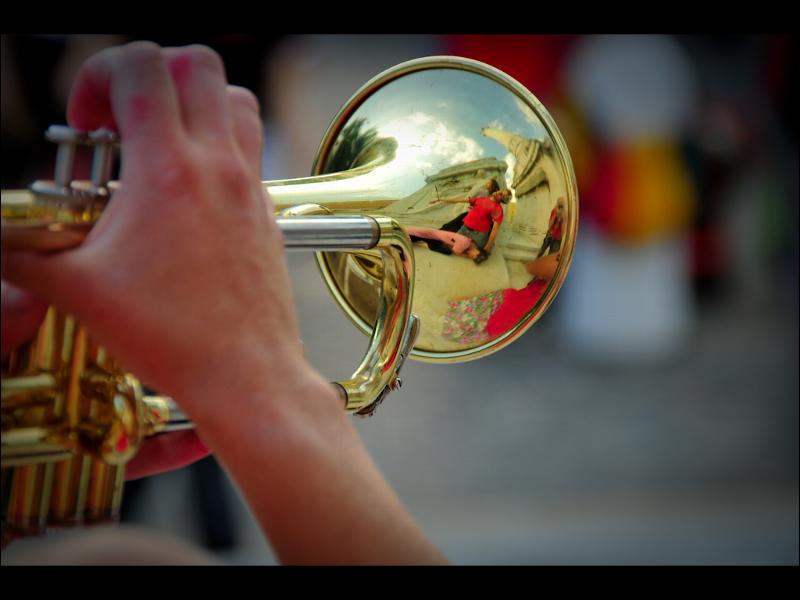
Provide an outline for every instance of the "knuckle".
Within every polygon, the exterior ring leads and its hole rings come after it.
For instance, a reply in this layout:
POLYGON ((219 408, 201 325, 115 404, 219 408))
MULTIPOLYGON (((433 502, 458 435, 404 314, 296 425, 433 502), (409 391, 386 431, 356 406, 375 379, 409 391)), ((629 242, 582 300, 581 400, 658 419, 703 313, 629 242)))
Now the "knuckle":
POLYGON ((191 59, 193 63, 203 68, 206 68, 224 75, 224 65, 220 56, 213 50, 209 47, 204 45, 190 45, 185 48, 185 52, 191 59))
POLYGON ((245 193, 249 188, 248 179, 249 174, 246 168, 236 156, 229 155, 218 160, 216 170, 221 183, 227 189, 231 191, 235 197, 244 197, 245 193))
POLYGON ((163 61, 162 48, 153 42, 147 41, 135 41, 119 48, 117 57, 120 62, 125 62, 158 63, 163 61))
POLYGON ((136 41, 120 46, 106 48, 92 55, 82 66, 82 71, 87 71, 91 73, 106 74, 112 71, 129 69, 139 63, 157 63, 163 60, 161 48, 153 42, 141 41, 136 41))
POLYGON ((196 171, 196 165, 187 152, 176 146, 174 147, 163 147, 160 153, 159 161, 168 167, 156 170, 155 185, 159 192, 167 196, 176 196, 189 190, 198 179, 198 175, 196 171))
POLYGON ((243 87, 230 85, 228 88, 229 96, 236 107, 260 114, 260 105, 258 100, 254 93, 248 89, 243 87))

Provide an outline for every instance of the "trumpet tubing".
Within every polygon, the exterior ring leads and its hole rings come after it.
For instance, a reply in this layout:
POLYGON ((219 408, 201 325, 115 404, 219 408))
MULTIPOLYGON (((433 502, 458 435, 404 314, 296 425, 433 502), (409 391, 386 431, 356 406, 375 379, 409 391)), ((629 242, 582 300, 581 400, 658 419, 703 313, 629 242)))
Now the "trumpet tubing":
MULTIPOLYGON (((369 80, 336 115, 322 141, 309 178, 265 182, 287 248, 315 250, 320 271, 336 302, 359 329, 372 336, 365 356, 350 378, 333 383, 347 411, 370 415, 389 393, 400 386, 399 372, 408 357, 440 363, 474 360, 500 349, 520 337, 548 309, 567 274, 577 234, 578 196, 570 155, 556 125, 540 102, 516 81, 488 65, 456 57, 428 57, 401 64, 369 80)), ((193 426, 170 398, 143 395, 136 377, 122 370, 75 320, 51 307, 36 339, 4 359, 2 374, 3 535, 33 533, 49 526, 116 518, 124 479, 124 466, 147 436, 193 426)), ((59 145, 53 181, 36 181, 28 190, 2 191, 2 249, 65 250, 80 244, 123 183, 110 180, 116 135, 106 129, 88 133, 54 125, 46 137, 59 145), (94 150, 91 180, 77 181, 71 177, 75 154, 85 145, 94 150)))

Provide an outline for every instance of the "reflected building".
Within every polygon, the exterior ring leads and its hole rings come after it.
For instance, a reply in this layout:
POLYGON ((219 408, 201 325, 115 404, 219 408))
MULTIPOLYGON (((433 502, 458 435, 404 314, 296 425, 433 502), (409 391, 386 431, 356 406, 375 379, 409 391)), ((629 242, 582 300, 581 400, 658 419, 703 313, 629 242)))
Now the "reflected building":
POLYGON ((509 226, 500 231, 498 245, 502 250, 505 258, 509 260, 527 262, 535 259, 547 233, 550 214, 559 197, 567 195, 552 148, 548 142, 540 140, 527 138, 499 129, 486 127, 481 130, 482 134, 498 142, 509 149, 514 158, 513 177, 510 186, 515 192, 515 201, 511 206, 514 214, 509 226))
POLYGON ((484 185, 488 179, 495 179, 502 190, 506 188, 505 172, 509 169, 507 163, 493 158, 487 158, 456 165, 442 170, 433 175, 426 177, 424 187, 403 199, 397 201, 377 212, 393 216, 400 224, 437 229, 467 210, 464 205, 443 203, 439 200, 454 198, 465 198, 480 193, 484 193, 484 185))

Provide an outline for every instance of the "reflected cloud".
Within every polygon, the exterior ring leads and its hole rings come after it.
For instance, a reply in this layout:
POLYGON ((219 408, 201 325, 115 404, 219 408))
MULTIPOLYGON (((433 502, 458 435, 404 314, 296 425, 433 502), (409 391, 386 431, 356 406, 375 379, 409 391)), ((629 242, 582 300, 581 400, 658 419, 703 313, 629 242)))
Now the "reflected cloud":
POLYGON ((394 138, 398 144, 396 156, 397 161, 424 171, 439 170, 444 167, 465 163, 479 159, 484 155, 484 150, 473 138, 455 131, 428 113, 418 111, 399 119, 394 120, 380 127, 379 132, 381 136, 394 138))

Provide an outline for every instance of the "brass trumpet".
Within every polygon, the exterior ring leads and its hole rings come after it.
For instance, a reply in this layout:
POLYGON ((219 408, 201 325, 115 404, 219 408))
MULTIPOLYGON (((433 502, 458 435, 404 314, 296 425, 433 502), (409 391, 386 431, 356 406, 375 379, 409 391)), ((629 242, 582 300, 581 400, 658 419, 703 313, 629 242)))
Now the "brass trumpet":
MULTIPOLYGON (((372 337, 366 355, 351 378, 334 383, 348 412, 370 415, 386 395, 400 385, 398 374, 408 356, 431 362, 455 362, 475 359, 496 351, 518 338, 540 317, 554 299, 568 271, 577 233, 578 194, 570 155, 557 126, 542 104, 516 81, 491 66, 457 57, 428 57, 399 64, 368 81, 336 115, 323 138, 310 177, 263 183, 273 202, 286 247, 315 250, 320 271, 336 301, 358 328, 372 337)), ((170 398, 144 395, 137 379, 120 368, 74 319, 51 307, 36 338, 4 360, 2 372, 2 513, 4 536, 37 533, 48 527, 116 519, 124 480, 124 467, 146 436, 193 426, 170 398)), ((65 249, 80 244, 121 184, 110 179, 116 137, 111 131, 81 132, 65 127, 50 127, 47 137, 58 145, 54 180, 35 182, 28 190, 2 191, 2 246, 47 251, 65 249), (73 181, 72 166, 77 149, 92 145, 95 158, 90 181, 73 181)))

